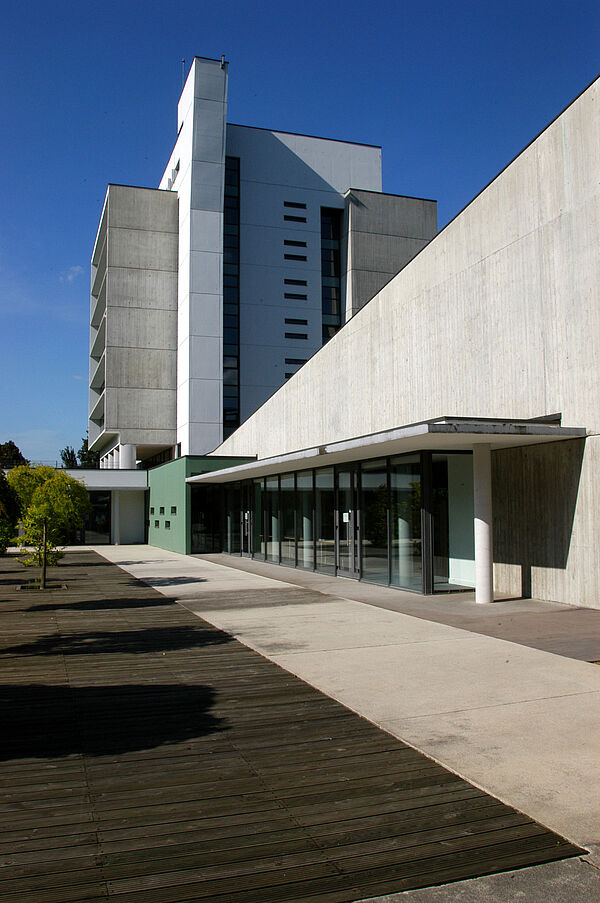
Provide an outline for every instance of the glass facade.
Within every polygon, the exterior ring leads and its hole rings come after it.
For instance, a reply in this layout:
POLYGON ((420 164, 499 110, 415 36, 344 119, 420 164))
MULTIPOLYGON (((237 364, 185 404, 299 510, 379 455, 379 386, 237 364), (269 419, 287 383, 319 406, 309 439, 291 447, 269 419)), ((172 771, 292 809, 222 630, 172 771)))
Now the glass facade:
POLYGON ((421 536, 422 530, 423 499, 421 491, 421 456, 417 454, 392 458, 390 464, 390 508, 391 530, 390 579, 391 584, 405 589, 420 591, 423 583, 423 569, 421 536))
POLYGON ((472 454, 468 453, 416 453, 270 476, 223 487, 225 505, 223 550, 237 554, 248 555, 275 563, 349 577, 417 592, 446 592, 474 587, 473 494, 472 454))
POLYGON ((342 211, 330 208, 321 208, 321 276, 322 298, 322 343, 325 344, 341 327, 342 323, 341 300, 341 262, 340 251, 341 221, 342 211))
POLYGON ((364 463, 361 468, 362 503, 361 508, 361 542, 362 576, 372 582, 385 584, 389 583, 388 562, 388 510, 389 502, 387 461, 383 459, 364 463))

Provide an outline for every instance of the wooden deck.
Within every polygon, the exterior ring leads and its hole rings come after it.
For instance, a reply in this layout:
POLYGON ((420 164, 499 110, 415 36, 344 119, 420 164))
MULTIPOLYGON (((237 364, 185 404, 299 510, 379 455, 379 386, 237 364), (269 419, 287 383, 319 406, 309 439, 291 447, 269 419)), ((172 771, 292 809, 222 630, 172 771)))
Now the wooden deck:
POLYGON ((190 903, 194 901, 269 903, 300 901, 339 903, 542 863, 580 854, 576 847, 452 774, 91 552, 70 553, 52 576, 69 585, 67 591, 15 592, 25 573, 17 562, 0 558, 0 700, 3 726, 0 754, 3 817, 0 838, 0 903, 87 903, 107 899, 115 903, 190 903))

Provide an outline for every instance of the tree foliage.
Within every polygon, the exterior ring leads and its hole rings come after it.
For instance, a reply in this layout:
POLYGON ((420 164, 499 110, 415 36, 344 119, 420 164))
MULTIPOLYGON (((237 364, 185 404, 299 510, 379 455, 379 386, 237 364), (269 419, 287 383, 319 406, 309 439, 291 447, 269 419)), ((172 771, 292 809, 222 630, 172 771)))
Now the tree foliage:
POLYGON ((35 490, 41 486, 44 482, 54 476, 56 472, 53 467, 46 465, 32 466, 27 463, 23 465, 15 467, 8 472, 7 479, 9 484, 16 495, 18 506, 18 515, 22 518, 30 504, 35 490))
POLYGON ((21 560, 26 566, 38 566, 42 568, 41 586, 45 587, 45 572, 47 564, 55 564, 63 554, 58 549, 75 529, 83 525, 84 516, 91 508, 86 488, 78 481, 63 471, 55 471, 52 467, 42 466, 37 467, 21 466, 9 472, 8 481, 15 493, 19 508, 19 526, 21 530, 19 541, 22 548, 31 547, 32 551, 25 553, 21 560))
POLYGON ((60 456, 64 467, 72 469, 79 466, 76 453, 72 446, 67 445, 66 447, 60 450, 60 456))
POLYGON ((19 511, 18 501, 15 493, 2 470, 0 470, 0 554, 4 554, 14 538, 19 511))
POLYGON ((83 437, 81 446, 77 454, 81 467, 89 469, 99 468, 99 460, 100 456, 97 451, 90 451, 88 447, 88 437, 86 433, 86 437, 83 437))
POLYGON ((0 467, 7 468, 15 466, 28 464, 29 462, 23 455, 17 445, 11 440, 4 443, 0 443, 0 467))

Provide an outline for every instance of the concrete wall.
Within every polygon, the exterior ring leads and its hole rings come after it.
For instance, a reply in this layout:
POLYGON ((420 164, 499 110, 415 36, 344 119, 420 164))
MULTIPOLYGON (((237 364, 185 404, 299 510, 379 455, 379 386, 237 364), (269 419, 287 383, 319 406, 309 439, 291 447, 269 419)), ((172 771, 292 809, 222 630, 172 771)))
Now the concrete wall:
MULTIPOLYGON (((118 491, 119 531, 119 545, 145 543, 145 491, 118 491)), ((114 540, 114 523, 113 525, 113 542, 114 540)), ((113 496, 117 493, 113 489, 113 496)))
POLYGON ((436 201, 359 190, 354 186, 345 196, 345 206, 343 242, 346 251, 343 269, 345 274, 342 283, 342 294, 346 298, 345 321, 349 319, 360 309, 432 239, 437 231, 437 205, 436 201))
POLYGON ((177 336, 177 440, 184 455, 212 450, 222 439, 222 273, 225 140, 227 101, 227 63, 195 57, 178 104, 178 138, 160 184, 161 188, 171 188, 179 196, 179 248, 177 336))
MULTIPOLYGON (((92 324, 90 342, 90 407, 95 406, 99 399, 104 401, 104 425, 90 420, 90 446, 99 449, 110 446, 118 436, 121 443, 163 446, 173 445, 175 440, 177 259, 177 197, 168 192, 122 186, 110 185, 106 200, 102 259, 105 269, 105 280, 101 295, 92 301, 92 324)), ((92 275, 95 282, 97 268, 92 266, 92 275)))
MULTIPOLYGON (((562 412, 564 424, 589 429, 564 574, 557 576, 553 567, 533 570, 532 591, 535 596, 600 607, 600 566, 589 558, 600 545, 596 519, 600 504, 598 481, 600 450, 597 437, 600 426, 600 327, 598 238, 600 223, 600 114, 598 109, 600 84, 597 80, 366 306, 349 323, 217 451, 221 454, 270 456, 444 415, 516 419, 562 412)), ((549 543, 555 542, 554 527, 549 525, 549 543)), ((498 574, 498 589, 510 585, 498 574)), ((556 492, 550 481, 544 491, 556 492)))

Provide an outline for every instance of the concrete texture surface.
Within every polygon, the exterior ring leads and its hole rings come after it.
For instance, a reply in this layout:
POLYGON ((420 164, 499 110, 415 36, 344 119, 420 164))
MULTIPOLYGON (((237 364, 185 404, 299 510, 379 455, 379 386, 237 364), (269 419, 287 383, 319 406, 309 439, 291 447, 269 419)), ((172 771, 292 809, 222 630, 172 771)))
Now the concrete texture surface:
POLYGON ((361 903, 598 903, 600 899, 600 871, 585 858, 564 861, 441 886, 382 896, 361 901, 361 903))
POLYGON ((354 600, 429 621, 448 625, 585 661, 600 661, 600 611, 534 599, 509 597, 496 591, 494 605, 482 605, 475 602, 474 591, 427 596, 365 582, 339 578, 301 569, 281 568, 265 561, 219 554, 204 557, 216 563, 257 574, 274 577, 296 585, 354 600))
POLYGON ((149 547, 97 547, 99 553, 167 595, 178 599, 189 609, 345 705, 434 758, 438 762, 586 849, 600 839, 600 775, 596 766, 600 737, 600 669, 595 665, 342 598, 295 588, 294 604, 286 604, 283 598, 293 584, 234 568, 149 547))

